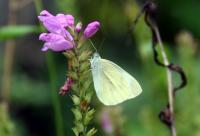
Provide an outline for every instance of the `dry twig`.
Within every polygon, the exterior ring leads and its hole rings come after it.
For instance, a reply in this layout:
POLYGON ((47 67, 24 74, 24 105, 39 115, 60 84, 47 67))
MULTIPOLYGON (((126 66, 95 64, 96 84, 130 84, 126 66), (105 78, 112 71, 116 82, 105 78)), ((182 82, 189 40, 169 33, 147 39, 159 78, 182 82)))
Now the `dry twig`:
POLYGON ((175 92, 180 89, 184 87, 187 83, 187 79, 184 72, 182 68, 169 62, 168 58, 164 49, 163 43, 160 36, 159 30, 156 24, 153 20, 152 18, 154 17, 156 6, 153 2, 148 1, 148 2, 145 3, 141 11, 136 18, 134 22, 134 24, 135 26, 143 12, 145 15, 145 21, 146 23, 149 27, 152 33, 152 44, 154 56, 154 60, 156 64, 165 68, 166 68, 167 79, 168 89, 168 103, 165 109, 160 112, 159 116, 160 120, 170 128, 171 134, 172 136, 176 136, 177 135, 176 130, 174 118, 174 100, 175 92), (178 73, 180 76, 182 81, 180 85, 178 87, 174 87, 173 84, 172 73, 173 71, 178 73), (163 60, 164 63, 160 62, 160 61, 158 58, 158 53, 156 49, 156 47, 158 44, 161 50, 161 53, 163 60))

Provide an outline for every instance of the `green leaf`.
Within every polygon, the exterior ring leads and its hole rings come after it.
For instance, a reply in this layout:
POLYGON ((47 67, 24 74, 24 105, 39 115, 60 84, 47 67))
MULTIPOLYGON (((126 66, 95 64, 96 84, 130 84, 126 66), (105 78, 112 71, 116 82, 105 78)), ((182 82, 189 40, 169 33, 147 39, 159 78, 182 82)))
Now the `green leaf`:
POLYGON ((88 79, 84 81, 86 82, 82 84, 84 85, 81 86, 81 90, 86 91, 90 86, 92 82, 92 80, 88 79))
POLYGON ((75 125, 78 132, 80 133, 84 131, 84 127, 82 123, 80 122, 75 122, 75 125))
POLYGON ((79 133, 77 129, 76 128, 72 128, 73 132, 74 132, 75 136, 79 136, 79 133))
POLYGON ((74 80, 77 80, 78 78, 78 76, 76 72, 70 71, 68 73, 68 77, 70 77, 74 80))
POLYGON ((23 25, 19 26, 15 25, 17 26, 5 26, 0 28, 0 40, 4 40, 20 37, 26 35, 30 33, 39 33, 40 31, 39 27, 38 26, 28 25, 23 25))
POLYGON ((74 69, 78 68, 79 64, 78 60, 75 58, 73 60, 72 58, 71 64, 72 62, 72 66, 74 69))
POLYGON ((93 91, 91 91, 87 93, 86 92, 85 99, 88 103, 90 103, 93 93, 93 91))
POLYGON ((74 105, 79 105, 80 103, 80 98, 78 96, 74 95, 71 96, 73 97, 71 97, 73 101, 74 105))
POLYGON ((82 115, 80 111, 77 109, 73 108, 72 111, 74 114, 76 121, 80 121, 82 119, 82 115))
POLYGON ((90 129, 87 133, 86 136, 92 136, 98 131, 94 128, 90 129))
POLYGON ((83 62, 81 61, 87 61, 90 57, 92 52, 90 51, 85 51, 81 53, 79 57, 79 61, 83 62))
POLYGON ((84 124, 87 125, 89 124, 92 119, 95 112, 95 111, 96 110, 92 109, 88 111, 85 116, 84 120, 84 124))
POLYGON ((73 51, 69 50, 67 52, 66 50, 63 54, 69 59, 71 59, 75 57, 75 53, 74 55, 73 51))
POLYGON ((90 66, 90 65, 89 61, 85 61, 87 62, 81 63, 80 68, 80 72, 82 72, 88 70, 89 70, 90 66))
POLYGON ((74 83, 75 84, 73 84, 71 89, 76 92, 80 91, 78 89, 78 85, 74 83))

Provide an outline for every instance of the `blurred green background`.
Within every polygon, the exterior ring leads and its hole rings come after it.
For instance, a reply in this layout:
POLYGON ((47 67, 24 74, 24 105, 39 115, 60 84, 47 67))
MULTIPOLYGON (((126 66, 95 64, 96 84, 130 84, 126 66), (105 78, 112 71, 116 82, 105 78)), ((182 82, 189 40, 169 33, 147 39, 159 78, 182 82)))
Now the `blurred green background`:
MULTIPOLYGON (((98 129, 97 136, 118 136, 115 131, 119 131, 121 136, 169 136, 170 134, 167 128, 158 120, 158 113, 164 108, 167 101, 167 91, 165 70, 154 63, 151 45, 151 34, 142 17, 135 28, 129 31, 130 25, 133 21, 138 13, 144 1, 124 0, 23 0, 0 0, 0 90, 1 94, 0 98, 0 136, 72 136, 73 116, 71 112, 72 103, 70 97, 70 93, 62 97, 58 93, 66 78, 67 62, 65 57, 60 53, 44 53, 40 51, 43 43, 38 40, 38 36, 41 31, 37 16, 41 9, 46 9, 55 15, 62 12, 71 14, 75 16, 77 21, 82 21, 84 25, 93 20, 99 20, 101 23, 101 30, 93 39, 94 43, 102 57, 113 61, 132 74, 140 83, 143 89, 143 93, 139 97, 123 103, 116 107, 106 107, 102 105, 94 94, 92 106, 96 108, 96 116, 94 120, 94 124, 98 129), (108 131, 101 126, 102 118, 104 114, 110 119, 113 131, 108 131)), ((182 66, 185 71, 188 78, 188 85, 181 91, 177 93, 175 103, 175 117, 178 136, 200 136, 200 78, 200 54, 199 49, 200 27, 200 0, 157 0, 157 14, 156 19, 169 57, 172 62, 182 66)), ((174 74, 174 84, 178 86, 179 80, 178 75, 174 74)))

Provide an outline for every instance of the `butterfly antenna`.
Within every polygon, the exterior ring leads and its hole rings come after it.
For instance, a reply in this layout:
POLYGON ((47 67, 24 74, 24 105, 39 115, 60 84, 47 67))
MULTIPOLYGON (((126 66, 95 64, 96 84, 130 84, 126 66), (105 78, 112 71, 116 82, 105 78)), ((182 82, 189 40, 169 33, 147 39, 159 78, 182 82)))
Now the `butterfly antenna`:
POLYGON ((91 39, 89 39, 89 43, 90 42, 92 46, 95 50, 97 53, 97 50, 94 45, 91 39))
POLYGON ((98 51, 99 49, 99 53, 101 49, 104 42, 106 38, 104 38, 100 44, 98 51))

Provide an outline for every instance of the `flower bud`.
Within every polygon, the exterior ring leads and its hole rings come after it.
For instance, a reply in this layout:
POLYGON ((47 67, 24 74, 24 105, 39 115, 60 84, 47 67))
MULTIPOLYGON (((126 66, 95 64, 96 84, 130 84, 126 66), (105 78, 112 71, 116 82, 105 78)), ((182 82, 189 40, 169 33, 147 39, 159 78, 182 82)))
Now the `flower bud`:
POLYGON ((89 23, 86 28, 84 32, 84 36, 85 38, 89 38, 93 36, 99 29, 100 27, 100 23, 98 21, 94 21, 94 22, 89 23))
POLYGON ((78 22, 75 28, 75 29, 77 33, 81 33, 80 32, 82 28, 82 23, 80 21, 79 24, 78 22))

